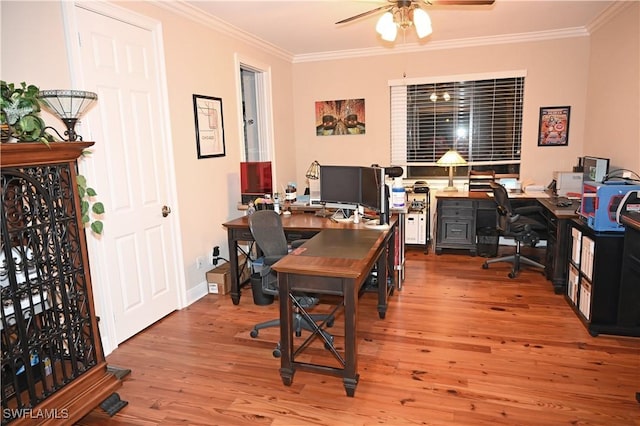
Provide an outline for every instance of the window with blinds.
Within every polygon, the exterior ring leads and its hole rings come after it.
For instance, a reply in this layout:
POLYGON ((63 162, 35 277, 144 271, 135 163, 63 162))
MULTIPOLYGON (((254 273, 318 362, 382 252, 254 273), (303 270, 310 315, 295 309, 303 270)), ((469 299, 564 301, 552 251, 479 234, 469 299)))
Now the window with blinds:
POLYGON ((392 165, 405 166, 410 177, 447 175, 447 171, 436 165, 436 161, 449 149, 456 149, 473 169, 493 168, 500 174, 517 174, 520 162, 524 76, 503 78, 486 78, 474 80, 409 84, 391 84, 392 165))

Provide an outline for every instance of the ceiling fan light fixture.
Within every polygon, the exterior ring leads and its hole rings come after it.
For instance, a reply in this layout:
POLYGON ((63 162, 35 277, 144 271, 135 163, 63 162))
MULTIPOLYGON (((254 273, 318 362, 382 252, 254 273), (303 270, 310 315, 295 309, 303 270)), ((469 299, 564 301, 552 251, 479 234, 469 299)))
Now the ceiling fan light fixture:
POLYGON ((416 29, 417 34, 420 39, 426 37, 432 33, 432 29, 431 20, 427 12, 418 7, 413 10, 413 22, 416 29))
POLYGON ((386 41, 394 41, 397 35, 397 27, 394 21, 393 13, 389 12, 385 12, 379 19, 376 25, 376 31, 380 34, 382 39, 386 41))

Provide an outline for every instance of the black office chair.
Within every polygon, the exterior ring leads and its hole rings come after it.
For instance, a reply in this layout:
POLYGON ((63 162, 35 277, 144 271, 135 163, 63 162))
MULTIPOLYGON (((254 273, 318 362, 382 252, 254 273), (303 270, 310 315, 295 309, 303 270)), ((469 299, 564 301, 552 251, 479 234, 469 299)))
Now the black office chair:
POLYGON ((482 265, 483 269, 488 269, 489 264, 499 262, 508 262, 513 264, 512 269, 508 276, 513 279, 519 274, 521 265, 523 264, 536 267, 544 270, 545 266, 520 254, 522 244, 526 244, 534 248, 541 238, 539 232, 546 231, 546 226, 537 220, 529 216, 541 211, 540 207, 536 206, 512 208, 507 191, 502 185, 492 182, 490 182, 497 208, 498 215, 497 220, 497 228, 501 236, 512 237, 516 243, 516 250, 515 254, 498 258, 486 260, 482 265))
MULTIPOLYGON (((285 235, 280 215, 272 210, 259 210, 249 216, 249 227, 255 241, 262 252, 264 261, 260 273, 262 285, 262 291, 266 294, 279 296, 277 273, 270 267, 289 253, 289 247, 285 235)), ((319 303, 318 298, 307 294, 295 295, 293 326, 296 336, 300 337, 303 329, 313 332, 325 325, 330 328, 335 320, 332 314, 310 314, 305 311, 319 303), (316 323, 312 325, 309 320, 316 323)), ((266 328, 280 326, 280 319, 275 319, 256 324, 250 333, 251 338, 256 338, 260 330, 266 328)), ((333 343, 333 336, 325 331, 320 330, 325 340, 325 347, 330 347, 329 342, 333 343)), ((292 248, 296 248, 305 242, 305 240, 296 240, 291 244, 292 248)), ((273 352, 273 357, 280 357, 280 342, 273 352)))

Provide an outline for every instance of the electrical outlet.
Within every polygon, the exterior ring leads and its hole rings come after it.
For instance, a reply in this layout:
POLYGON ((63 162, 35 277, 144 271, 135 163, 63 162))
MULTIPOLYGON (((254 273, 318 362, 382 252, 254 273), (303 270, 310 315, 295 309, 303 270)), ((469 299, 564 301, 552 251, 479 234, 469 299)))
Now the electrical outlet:
POLYGON ((205 262, 205 258, 202 256, 198 256, 196 260, 196 268, 198 269, 202 269, 202 266, 203 268, 205 262))

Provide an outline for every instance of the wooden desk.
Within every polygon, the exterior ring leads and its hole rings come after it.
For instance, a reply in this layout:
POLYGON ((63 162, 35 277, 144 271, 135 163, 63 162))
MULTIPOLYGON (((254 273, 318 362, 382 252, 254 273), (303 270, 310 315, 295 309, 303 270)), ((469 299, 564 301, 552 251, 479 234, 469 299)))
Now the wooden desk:
POLYGON ((568 262, 570 246, 570 224, 571 220, 577 217, 576 211, 580 203, 576 200, 572 200, 571 206, 563 207, 556 206, 556 201, 551 198, 540 198, 536 200, 544 207, 542 213, 545 218, 547 226, 547 245, 545 253, 545 275, 548 280, 552 282, 556 294, 565 294, 568 280, 568 262))
POLYGON ((387 230, 355 229, 325 229, 293 252, 276 263, 273 267, 278 273, 281 332, 281 349, 282 353, 280 373, 284 384, 288 386, 292 384, 293 376, 297 369, 335 375, 342 377, 347 396, 353 397, 359 378, 357 367, 357 334, 358 296, 361 288, 374 264, 378 263, 378 288, 384 290, 387 286, 385 277, 394 275, 388 273, 387 263, 385 253, 393 251, 395 226, 387 230), (306 348, 306 342, 296 349, 294 346, 292 316, 292 304, 289 295, 293 292, 307 292, 342 296, 344 308, 344 356, 334 353, 341 367, 314 364, 296 360, 296 356, 306 348))
MULTIPOLYGON (((295 213, 289 216, 283 215, 282 220, 285 233, 288 241, 311 238, 324 229, 367 229, 366 225, 362 222, 358 224, 341 222, 337 223, 332 221, 328 218, 318 217, 313 214, 301 213, 295 213)), ((238 251, 240 242, 254 242, 249 227, 248 216, 243 216, 222 224, 227 229, 231 280, 231 289, 230 293, 233 303, 237 305, 240 301, 240 290, 242 283, 239 282, 238 269, 238 251)), ((378 286, 378 310, 380 318, 384 318, 386 312, 388 292, 385 286, 378 286)), ((396 250, 394 244, 390 244, 386 260, 390 266, 395 264, 396 250)), ((393 215, 390 220, 389 236, 395 238, 399 220, 393 215)), ((391 274, 393 285, 392 289, 399 285, 398 282, 402 274, 391 274)), ((399 243, 401 248, 404 241, 400 239, 399 243)), ((383 266, 379 261, 379 267, 383 266)))
MULTIPOLYGON (((435 252, 440 255, 444 249, 460 249, 469 250, 470 254, 475 256, 477 252, 476 246, 477 230, 484 227, 496 227, 496 208, 494 200, 485 192, 437 192, 436 196, 437 204, 436 208, 437 216, 435 252)), ((510 198, 513 207, 534 202, 542 206, 542 219, 546 222, 548 230, 546 238, 547 244, 545 255, 545 276, 553 283, 555 294, 561 294, 565 292, 568 274, 569 221, 578 216, 575 212, 579 205, 577 200, 572 201, 572 205, 564 207, 556 206, 557 197, 540 198, 524 194, 510 198)))

